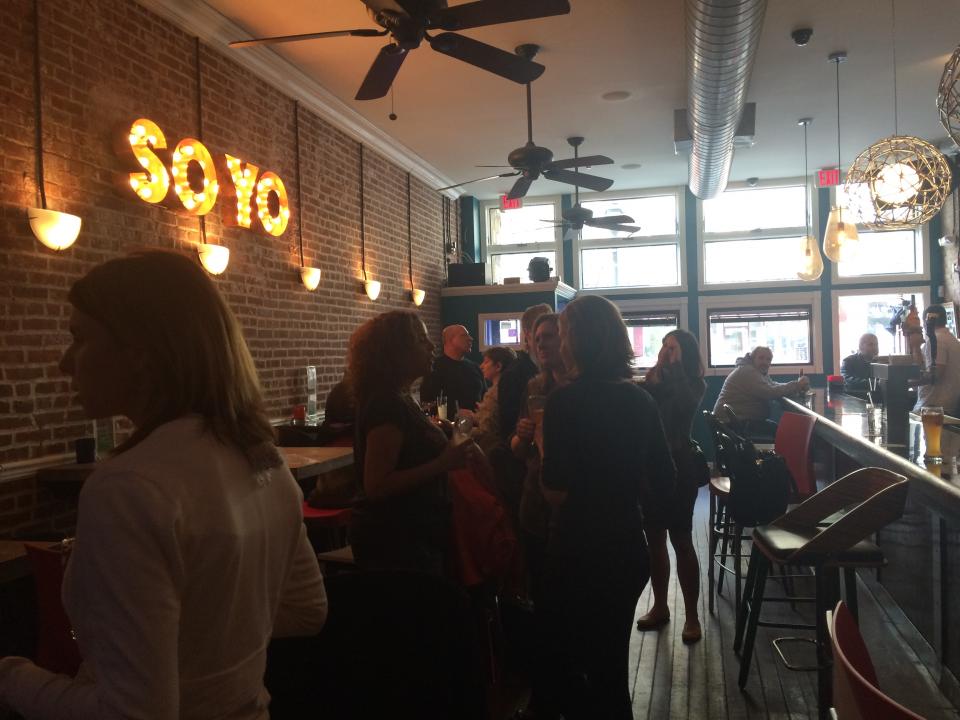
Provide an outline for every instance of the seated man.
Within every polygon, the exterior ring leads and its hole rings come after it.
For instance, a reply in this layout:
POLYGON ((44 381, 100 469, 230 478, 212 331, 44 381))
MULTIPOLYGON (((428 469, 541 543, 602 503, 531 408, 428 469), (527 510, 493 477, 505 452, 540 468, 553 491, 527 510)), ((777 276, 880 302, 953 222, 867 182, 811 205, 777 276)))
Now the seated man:
MULTIPOLYGON (((442 395, 447 398, 449 407, 474 412, 486 389, 486 384, 479 366, 465 356, 472 349, 473 339, 463 325, 451 325, 444 328, 442 334, 442 353, 434 362, 432 372, 424 378, 420 391, 421 402, 431 401, 442 395)), ((453 420, 456 410, 450 416, 453 420)))
POLYGON ((859 341, 858 351, 844 358, 841 365, 841 372, 844 382, 844 390, 859 392, 871 391, 870 382, 873 376, 871 364, 877 357, 879 352, 877 335, 870 333, 863 334, 859 341))
POLYGON ((734 429, 751 436, 772 436, 775 429, 771 425, 768 430, 766 421, 769 415, 769 401, 778 398, 806 390, 809 386, 809 379, 802 375, 798 380, 779 384, 768 377, 773 355, 771 348, 759 346, 738 360, 736 369, 726 378, 714 408, 714 414, 721 420, 732 424, 734 429), (729 405, 733 416, 724 407, 729 405))

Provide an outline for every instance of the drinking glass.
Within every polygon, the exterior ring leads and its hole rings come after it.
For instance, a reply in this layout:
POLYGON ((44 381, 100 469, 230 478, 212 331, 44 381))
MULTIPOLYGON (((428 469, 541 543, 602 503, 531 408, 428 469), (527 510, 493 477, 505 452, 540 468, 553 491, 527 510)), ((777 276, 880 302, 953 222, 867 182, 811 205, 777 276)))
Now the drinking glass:
POLYGON ((447 405, 446 398, 438 397, 436 406, 437 412, 437 417, 441 420, 447 420, 447 405))
POLYGON ((530 418, 537 426, 541 426, 546 399, 546 396, 542 395, 529 395, 527 399, 527 407, 530 418))
POLYGON ((923 428, 926 449, 925 456, 930 457, 938 457, 942 455, 941 446, 941 437, 944 420, 943 408, 938 406, 921 407, 921 420, 923 428))

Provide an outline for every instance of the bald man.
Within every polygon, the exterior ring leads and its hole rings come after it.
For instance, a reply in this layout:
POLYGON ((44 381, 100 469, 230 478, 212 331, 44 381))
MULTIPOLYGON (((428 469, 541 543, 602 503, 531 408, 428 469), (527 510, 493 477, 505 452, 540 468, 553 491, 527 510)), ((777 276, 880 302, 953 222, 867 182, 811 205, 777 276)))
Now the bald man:
POLYGON ((472 349, 473 339, 463 325, 449 325, 442 330, 442 353, 434 362, 433 370, 423 381, 420 393, 421 401, 426 402, 433 400, 442 394, 447 397, 451 410, 455 400, 459 409, 474 411, 486 388, 486 383, 478 365, 464 356, 472 349))
POLYGON ((872 374, 871 364, 877 357, 879 352, 877 335, 871 333, 866 333, 859 339, 858 351, 844 358, 841 364, 841 372, 844 382, 844 390, 865 392, 870 389, 869 385, 872 374))

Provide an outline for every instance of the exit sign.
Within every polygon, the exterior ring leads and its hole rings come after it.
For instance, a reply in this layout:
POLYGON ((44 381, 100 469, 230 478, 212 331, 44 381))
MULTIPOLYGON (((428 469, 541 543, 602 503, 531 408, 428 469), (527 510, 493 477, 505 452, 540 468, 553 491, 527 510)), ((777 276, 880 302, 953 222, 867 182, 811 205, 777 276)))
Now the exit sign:
POLYGON ((507 194, 500 195, 500 206, 501 210, 506 210, 519 209, 523 207, 522 198, 508 199, 507 194))
POLYGON ((820 169, 817 174, 818 176, 818 186, 823 188, 836 186, 840 184, 840 172, 839 168, 820 169))

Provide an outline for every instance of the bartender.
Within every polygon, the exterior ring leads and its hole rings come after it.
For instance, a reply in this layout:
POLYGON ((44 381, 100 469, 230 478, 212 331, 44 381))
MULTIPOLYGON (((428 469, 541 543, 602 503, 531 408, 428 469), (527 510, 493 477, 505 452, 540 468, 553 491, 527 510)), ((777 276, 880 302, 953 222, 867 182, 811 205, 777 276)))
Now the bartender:
POLYGON ((927 308, 924 316, 928 337, 923 349, 924 359, 932 382, 918 386, 918 399, 914 409, 918 410, 923 407, 941 406, 946 414, 955 415, 960 407, 960 341, 946 328, 946 311, 942 305, 932 305, 927 308))

